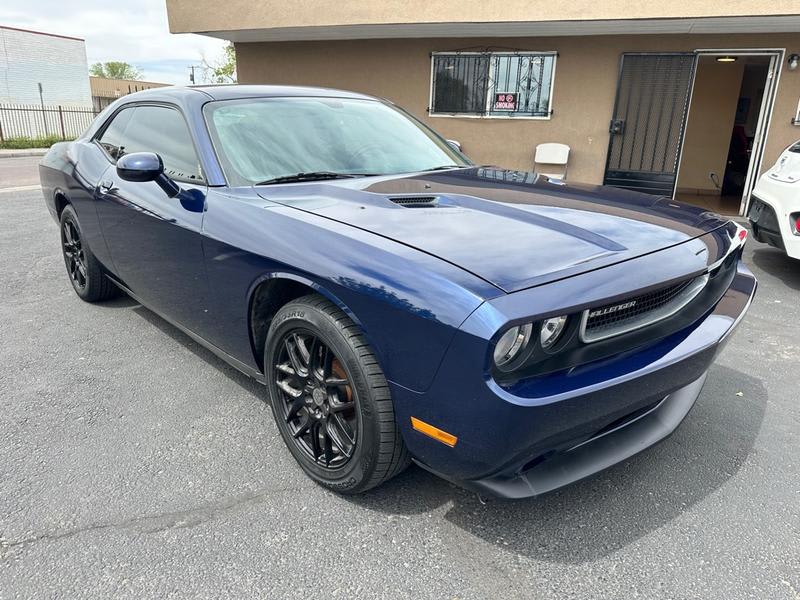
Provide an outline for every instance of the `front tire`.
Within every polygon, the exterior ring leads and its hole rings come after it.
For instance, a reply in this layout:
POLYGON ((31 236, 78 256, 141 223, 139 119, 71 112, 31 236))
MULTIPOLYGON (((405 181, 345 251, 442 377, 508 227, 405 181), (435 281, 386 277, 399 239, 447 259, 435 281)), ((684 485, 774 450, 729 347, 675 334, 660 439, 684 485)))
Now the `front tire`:
POLYGON ((120 291, 105 275, 100 264, 91 252, 83 237, 81 228, 75 210, 71 205, 67 205, 62 211, 60 219, 60 225, 62 252, 69 278, 74 290, 81 299, 87 302, 96 302, 106 300, 119 295, 120 291))
POLYGON ((291 453, 306 473, 319 484, 341 493, 356 494, 379 485, 398 474, 408 466, 410 458, 395 421, 394 411, 387 382, 375 356, 369 348, 359 328, 337 307, 320 296, 312 294, 293 301, 281 308, 272 321, 265 346, 265 371, 270 400, 277 426, 291 453))

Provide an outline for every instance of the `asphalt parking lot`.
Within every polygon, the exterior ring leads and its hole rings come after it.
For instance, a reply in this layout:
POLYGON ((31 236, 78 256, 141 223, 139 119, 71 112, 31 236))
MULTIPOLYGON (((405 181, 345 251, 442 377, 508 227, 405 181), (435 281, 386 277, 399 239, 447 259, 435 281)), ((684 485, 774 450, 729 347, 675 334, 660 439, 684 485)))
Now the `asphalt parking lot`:
POLYGON ((800 337, 800 263, 750 239, 745 258, 760 280, 760 291, 749 314, 713 368, 697 405, 677 432, 664 443, 598 476, 538 500, 487 503, 414 467, 386 485, 361 497, 344 498, 320 489, 302 474, 281 441, 260 386, 239 374, 152 313, 126 298, 95 306, 81 302, 70 288, 59 251, 58 231, 34 187, 36 158, 0 159, 0 541, 0 598, 33 597, 499 598, 800 598, 800 337))

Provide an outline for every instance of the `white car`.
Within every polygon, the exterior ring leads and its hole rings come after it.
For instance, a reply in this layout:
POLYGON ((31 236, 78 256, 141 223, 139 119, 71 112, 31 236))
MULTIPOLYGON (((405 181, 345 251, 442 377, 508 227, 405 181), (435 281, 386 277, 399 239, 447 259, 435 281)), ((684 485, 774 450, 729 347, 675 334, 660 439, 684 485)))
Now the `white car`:
POLYGON ((800 259, 800 140, 783 152, 773 167, 761 176, 753 190, 750 209, 748 215, 755 238, 785 251, 789 257, 800 259))

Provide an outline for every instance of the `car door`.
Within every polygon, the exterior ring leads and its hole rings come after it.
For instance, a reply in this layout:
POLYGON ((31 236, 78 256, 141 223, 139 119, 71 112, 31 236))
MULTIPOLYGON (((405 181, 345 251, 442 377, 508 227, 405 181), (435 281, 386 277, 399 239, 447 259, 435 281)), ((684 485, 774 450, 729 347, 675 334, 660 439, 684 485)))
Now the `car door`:
POLYGON ((146 305, 166 317, 198 333, 205 332, 208 315, 208 288, 203 259, 202 232, 204 201, 207 190, 197 154, 185 118, 175 106, 144 104, 125 108, 116 114, 108 127, 97 136, 97 143, 105 152, 111 164, 101 178, 96 194, 98 218, 118 277, 146 305), (160 156, 164 164, 165 173, 182 187, 180 196, 171 199, 155 182, 128 182, 119 177, 114 164, 122 155, 134 152, 154 152, 160 156), (119 118, 124 123, 122 128, 113 127, 119 118))

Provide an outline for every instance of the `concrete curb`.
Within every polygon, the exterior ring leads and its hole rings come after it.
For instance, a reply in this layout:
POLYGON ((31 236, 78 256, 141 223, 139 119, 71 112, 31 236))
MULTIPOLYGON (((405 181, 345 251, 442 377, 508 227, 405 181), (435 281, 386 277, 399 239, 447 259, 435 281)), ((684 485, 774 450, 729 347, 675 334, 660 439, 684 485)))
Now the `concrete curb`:
POLYGON ((31 157, 34 156, 43 156, 48 152, 49 148, 33 148, 31 149, 0 149, 0 159, 5 158, 31 157))

